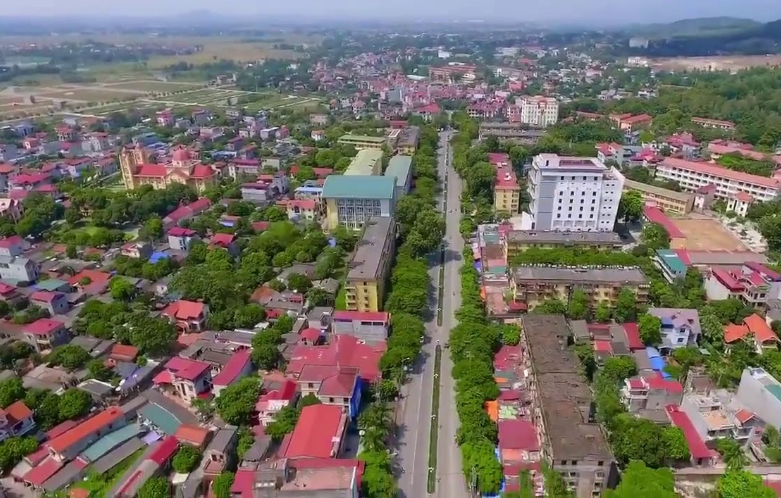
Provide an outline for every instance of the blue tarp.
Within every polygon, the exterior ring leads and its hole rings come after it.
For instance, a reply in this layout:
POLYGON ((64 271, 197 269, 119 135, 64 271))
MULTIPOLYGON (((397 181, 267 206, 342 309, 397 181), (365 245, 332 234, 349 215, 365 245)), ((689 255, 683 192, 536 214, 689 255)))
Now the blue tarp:
POLYGON ((649 358, 660 357, 661 355, 657 349, 652 347, 646 347, 646 351, 649 358))
POLYGON ((154 264, 155 263, 162 259, 166 259, 170 256, 168 254, 161 252, 154 252, 150 257, 149 261, 154 264))
POLYGON ((474 264, 474 265, 478 272, 481 272, 482 270, 482 266, 481 262, 477 261, 474 264))

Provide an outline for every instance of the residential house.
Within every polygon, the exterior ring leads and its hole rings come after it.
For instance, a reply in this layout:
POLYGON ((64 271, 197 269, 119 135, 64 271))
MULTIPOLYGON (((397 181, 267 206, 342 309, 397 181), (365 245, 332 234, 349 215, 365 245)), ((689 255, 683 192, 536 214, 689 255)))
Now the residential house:
POLYGON ((208 489, 208 484, 234 463, 235 457, 235 450, 238 440, 238 432, 236 427, 228 426, 217 430, 203 453, 203 458, 201 466, 204 476, 204 489, 208 489))
POLYGON ((221 248, 227 250, 232 256, 238 256, 239 248, 234 234, 224 233, 214 233, 208 242, 209 248, 221 248))
POLYGON ((679 405, 683 398, 683 386, 675 380, 667 379, 659 372, 647 372, 638 376, 626 379, 620 391, 621 399, 629 413, 658 422, 663 422, 667 418, 665 407, 672 404, 679 405))
POLYGON ((148 260, 154 250, 150 243, 142 241, 125 243, 121 248, 121 255, 131 258, 148 260))
POLYGON ((0 300, 10 304, 14 304, 20 301, 25 298, 18 290, 16 287, 2 282, 0 282, 0 300))
POLYGON ((288 217, 294 221, 300 221, 302 220, 313 221, 318 219, 321 211, 317 201, 313 199, 294 199, 286 201, 285 205, 288 217))
POLYGON ((0 216, 3 216, 16 223, 20 220, 24 213, 24 209, 21 201, 19 201, 9 198, 0 198, 0 216))
POLYGON ((335 311, 331 314, 330 325, 333 335, 348 335, 369 343, 387 340, 388 336, 390 321, 390 314, 386 312, 335 311))
POLYGON ((342 448, 348 420, 348 415, 345 409, 337 406, 319 404, 307 406, 302 409, 297 423, 294 430, 283 442, 280 454, 285 458, 291 459, 298 458, 337 458, 342 448))
POLYGON ((264 393, 260 395, 255 407, 258 414, 258 421, 263 426, 268 425, 273 419, 275 414, 283 408, 294 404, 299 395, 297 383, 293 380, 289 379, 283 379, 272 387, 266 389, 265 384, 268 380, 264 380, 264 393))
POLYGON ((694 424, 687 414, 678 405, 672 404, 664 408, 672 425, 681 429, 686 440, 690 455, 690 465, 700 467, 712 467, 719 459, 719 453, 715 450, 709 448, 700 436, 698 431, 694 424))
POLYGON ((358 368, 361 379, 366 382, 370 383, 379 379, 381 375, 379 368, 379 360, 386 349, 386 345, 383 341, 375 344, 366 344, 354 337, 346 335, 337 335, 332 337, 330 342, 326 345, 310 346, 299 345, 294 348, 285 373, 296 379, 306 365, 353 367, 358 368))
POLYGON ((195 332, 205 330, 209 311, 208 305, 204 303, 184 300, 178 300, 167 306, 160 314, 166 317, 177 325, 182 332, 195 332))
POLYGON ((682 281, 685 277, 687 272, 687 267, 685 264, 679 257, 675 251, 668 249, 660 249, 655 251, 655 255, 653 259, 656 266, 661 270, 664 277, 670 284, 678 281, 682 281))
POLYGON ((30 295, 29 300, 32 305, 45 309, 49 312, 50 316, 65 314, 69 311, 70 307, 67 297, 64 293, 43 291, 36 291, 30 295))
POLYGON ((0 442, 12 437, 22 436, 28 433, 35 428, 35 423, 32 410, 27 407, 24 402, 20 400, 13 403, 4 409, 0 409, 0 442))
POLYGON ((687 309, 665 308, 649 308, 648 313, 661 319, 661 329, 663 341, 659 348, 661 351, 691 346, 697 344, 701 333, 701 329, 697 310, 687 309))
POLYGON ((731 345, 740 341, 747 341, 760 356, 766 350, 777 350, 779 341, 772 329, 762 317, 755 313, 743 319, 742 325, 730 324, 726 325, 724 329, 724 344, 731 345))
POLYGON ((170 229, 167 234, 168 236, 168 244, 171 249, 185 252, 189 251, 190 246, 194 240, 199 240, 197 232, 191 229, 176 226, 170 229))
POLYGON ((251 352, 248 350, 241 350, 234 353, 222 369, 218 375, 213 378, 213 394, 217 397, 222 389, 231 385, 239 380, 243 377, 248 376, 253 373, 253 367, 251 359, 251 352))
POLYGON ((0 256, 16 257, 21 255, 30 248, 30 244, 21 237, 17 235, 0 239, 0 256))
POLYGON ((680 406, 681 410, 687 414, 699 436, 710 447, 714 447, 719 439, 724 438, 732 439, 743 447, 747 447, 751 443, 760 439, 765 423, 755 416, 754 412, 744 406, 735 395, 722 388, 704 393, 686 393, 680 406))
POLYGON ((178 208, 166 216, 163 220, 164 229, 168 229, 184 221, 188 220, 201 214, 210 208, 212 203, 209 199, 204 197, 184 206, 178 208))
POLYGON ((742 264, 739 270, 718 268, 712 268, 704 283, 706 294, 709 300, 723 300, 733 298, 738 299, 748 307, 764 307, 770 301, 781 298, 781 274, 759 263, 749 261, 742 264))
POLYGON ((153 383, 158 386, 170 386, 174 394, 181 398, 188 404, 197 397, 206 396, 211 392, 212 384, 211 367, 209 363, 180 357, 174 357, 164 365, 164 370, 157 374, 153 379, 153 383))
POLYGON ((325 405, 335 405, 347 410, 351 418, 356 418, 360 407, 362 383, 360 377, 358 368, 352 367, 344 367, 331 365, 327 366, 309 364, 304 366, 299 375, 297 381, 302 397, 311 394, 315 396, 325 405))
POLYGON ((781 425, 781 383, 765 370, 758 368, 744 368, 736 395, 739 402, 762 420, 778 429, 781 425))
POLYGON ((202 452, 206 444, 210 439, 211 435, 211 431, 207 428, 186 424, 181 424, 173 435, 182 444, 186 444, 196 448, 202 452))
POLYGON ((126 425, 125 413, 118 407, 110 407, 86 420, 47 442, 48 451, 52 458, 62 462, 71 460, 93 443, 107 434, 126 425))
POLYGON ((40 353, 46 350, 50 350, 59 345, 67 343, 69 339, 69 335, 63 322, 47 318, 41 318, 34 322, 23 327, 22 331, 24 336, 25 341, 32 345, 36 352, 40 353))

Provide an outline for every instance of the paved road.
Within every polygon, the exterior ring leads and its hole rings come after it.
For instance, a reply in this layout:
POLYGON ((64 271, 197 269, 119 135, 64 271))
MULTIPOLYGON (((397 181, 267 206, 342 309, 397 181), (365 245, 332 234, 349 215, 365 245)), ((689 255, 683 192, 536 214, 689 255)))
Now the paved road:
MULTIPOLYGON (((438 463, 437 476, 439 481, 436 490, 436 496, 444 498, 465 498, 469 496, 462 471, 460 451, 455 442, 455 436, 459 424, 455 406, 454 384, 451 373, 452 364, 447 350, 442 356, 441 372, 440 421, 441 425, 438 442, 438 463)), ((454 314, 461 304, 460 269, 462 262, 462 253, 464 242, 459 232, 461 181, 452 166, 451 153, 448 149, 447 175, 440 173, 446 180, 446 220, 444 276, 443 319, 439 333, 443 345, 447 341, 449 332, 457 323, 454 314)))
MULTIPOLYGON (((405 498, 416 498, 427 496, 428 459, 433 383, 434 353, 437 342, 443 345, 447 342, 450 329, 455 325, 454 312, 460 304, 460 277, 458 271, 463 243, 458 230, 461 182, 450 165, 449 133, 440 133, 438 171, 446 187, 439 199, 439 209, 445 211, 447 226, 445 241, 446 256, 443 307, 443 323, 441 327, 436 324, 437 292, 440 265, 438 260, 432 262, 429 274, 433 285, 429 298, 430 318, 426 325, 428 336, 420 359, 416 365, 411 382, 404 387, 397 463, 405 472, 399 476, 400 495, 405 498), (448 205, 443 204, 446 196, 448 205)), ((462 475, 459 450, 455 443, 455 433, 458 425, 451 374, 452 365, 446 350, 442 354, 439 420, 440 424, 437 453, 438 461, 436 496, 444 498, 464 498, 468 496, 462 475)))

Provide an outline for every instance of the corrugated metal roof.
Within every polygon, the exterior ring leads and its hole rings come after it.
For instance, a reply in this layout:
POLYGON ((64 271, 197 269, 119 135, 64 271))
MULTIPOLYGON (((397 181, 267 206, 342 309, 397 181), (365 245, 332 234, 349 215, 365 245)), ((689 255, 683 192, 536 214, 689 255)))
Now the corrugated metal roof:
POLYGON ((138 435, 143 431, 138 422, 124 427, 116 431, 112 432, 101 438, 96 442, 87 448, 81 455, 89 461, 94 462, 106 454, 126 441, 138 435))
POLYGON ((322 197, 326 199, 333 198, 366 199, 386 199, 391 200, 394 196, 395 182, 395 177, 375 176, 356 176, 330 175, 326 179, 323 189, 322 197))
POLYGON ((149 421, 168 435, 173 435, 182 424, 180 420, 171 413, 155 403, 150 403, 139 410, 139 415, 149 421))

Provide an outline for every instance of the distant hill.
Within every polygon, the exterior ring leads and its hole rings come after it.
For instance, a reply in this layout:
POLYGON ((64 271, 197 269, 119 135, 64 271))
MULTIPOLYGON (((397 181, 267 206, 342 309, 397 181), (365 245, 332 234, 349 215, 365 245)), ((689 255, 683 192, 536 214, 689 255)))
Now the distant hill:
MULTIPOLYGON (((697 56, 733 55, 761 55, 781 52, 781 20, 764 23, 758 23, 750 20, 729 18, 712 18, 681 21, 666 25, 659 25, 657 29, 665 29, 669 31, 663 35, 647 36, 650 42, 646 49, 630 49, 632 53, 656 57, 697 56), (670 30, 670 26, 677 26, 677 30, 670 30), (739 27, 742 22, 744 27, 739 27)), ((626 34, 630 36, 644 36, 630 29, 626 34)))
POLYGON ((678 37, 690 37, 720 35, 740 32, 751 29, 761 27, 762 23, 749 19, 729 17, 708 17, 679 20, 671 23, 639 25, 630 28, 629 33, 633 36, 639 36, 654 40, 678 37))

